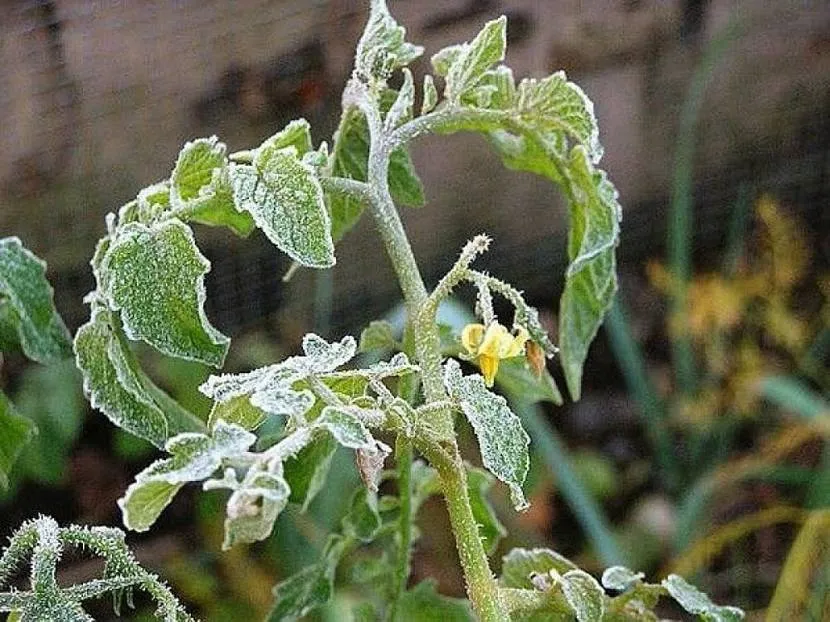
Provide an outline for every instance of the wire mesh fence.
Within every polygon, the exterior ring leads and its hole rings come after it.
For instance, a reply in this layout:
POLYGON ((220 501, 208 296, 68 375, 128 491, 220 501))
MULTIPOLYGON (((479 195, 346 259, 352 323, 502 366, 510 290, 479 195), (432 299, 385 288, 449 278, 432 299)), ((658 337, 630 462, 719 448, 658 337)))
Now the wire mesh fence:
MULTIPOLYGON (((352 51, 365 15, 365 3, 355 0, 202 2, 183 0, 4 0, 0 34, 0 234, 16 234, 49 261, 62 309, 74 326, 86 315, 79 301, 92 284, 86 261, 103 229, 103 216, 134 197, 138 189, 168 175, 181 144, 189 138, 216 133, 234 149, 255 145, 293 117, 308 117, 318 140, 327 138, 337 121, 340 89, 348 75, 352 51)), ((697 131, 696 243, 702 255, 722 245, 727 215, 741 187, 773 193, 801 215, 816 233, 820 262, 828 263, 830 59, 830 6, 823 2, 629 1, 612 3, 590 0, 551 3, 540 0, 421 1, 389 0, 390 8, 430 54, 447 44, 472 37, 484 20, 506 12, 510 35, 508 59, 519 75, 539 75, 561 67, 584 86, 596 103, 606 149, 605 165, 621 191, 625 214, 621 258, 632 263, 661 253, 679 115, 691 75, 708 43, 733 18, 740 24, 739 32, 713 72, 697 131)), ((486 267, 525 285, 532 299, 552 301, 564 258, 564 212, 546 183, 505 171, 481 140, 462 138, 457 143, 431 139, 414 146, 414 158, 424 178, 430 202, 424 210, 404 214, 429 277, 436 277, 467 236, 485 228, 498 239, 486 267)), ((260 237, 242 241, 218 232, 201 231, 203 250, 215 262, 209 279, 211 312, 224 329, 234 332, 261 321, 285 304, 288 290, 279 281, 289 262, 260 237)), ((367 222, 344 245, 333 278, 334 328, 351 327, 355 316, 390 308, 397 298, 397 289, 367 222)), ((310 275, 300 275, 296 289, 313 287, 310 275)), ((429 71, 428 59, 415 65, 416 75, 429 71)))

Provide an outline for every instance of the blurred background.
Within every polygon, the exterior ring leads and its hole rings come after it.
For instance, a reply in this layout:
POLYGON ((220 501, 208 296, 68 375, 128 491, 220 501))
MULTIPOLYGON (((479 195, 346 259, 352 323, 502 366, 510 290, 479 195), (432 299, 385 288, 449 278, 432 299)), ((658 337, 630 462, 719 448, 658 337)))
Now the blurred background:
MULTIPOLYGON (((498 490, 494 500, 512 534, 499 553, 515 545, 552 546, 595 570, 620 561, 655 578, 668 571, 681 571, 719 600, 747 608, 755 620, 830 620, 830 401, 830 4, 819 0, 387 0, 391 11, 427 53, 413 67, 417 82, 429 68, 428 57, 445 45, 471 39, 487 19, 508 15, 508 63, 518 78, 564 69, 595 103, 605 154, 602 164, 619 190, 625 218, 619 251, 621 295, 589 355, 582 401, 560 407, 516 401, 535 442, 531 512, 515 517, 498 490)), ((168 176, 183 142, 216 133, 232 151, 256 145, 293 118, 307 117, 317 140, 329 140, 339 118, 340 98, 367 10, 359 0, 202 0, 0 0, 0 236, 15 235, 48 262, 58 308, 73 331, 88 317, 81 297, 93 287, 88 260, 104 228, 104 215, 132 199, 140 188, 168 176)), ((402 214, 429 284, 444 274, 465 239, 484 230, 496 240, 481 266, 525 290, 554 330, 565 264, 566 209, 548 181, 505 170, 482 138, 464 135, 421 139, 411 150, 427 192, 427 206, 402 214)), ((338 266, 326 273, 299 272, 288 285, 280 281, 290 262, 259 234, 243 241, 217 230, 199 230, 200 248, 210 259, 208 315, 234 341, 227 369, 246 369, 292 353, 308 329, 329 337, 358 333, 370 320, 393 312, 401 299, 394 277, 368 217, 337 246, 338 266)), ((0 498, 0 537, 40 511, 65 521, 119 524, 115 499, 153 456, 151 449, 115 431, 101 414, 89 412, 72 367, 38 368, 9 352, 0 371, 0 384, 24 414, 37 420, 42 433, 18 468, 13 489, 0 498)), ((139 558, 162 574, 205 619, 226 620, 230 611, 267 611, 272 583, 314 559, 328 525, 336 524, 346 499, 322 493, 308 513, 286 512, 273 538, 263 545, 220 555, 221 499, 188 491, 164 514, 158 530, 134 540, 139 558)), ((448 529, 428 528, 416 550, 414 580, 435 575, 444 594, 462 593, 448 529)), ((208 408, 195 390, 208 370, 146 355, 146 364, 162 385, 199 412, 208 408)), ((437 502, 426 507, 421 526, 447 524, 437 502)), ((69 578, 93 571, 79 558, 65 569, 69 578)), ((342 478, 356 478, 344 454, 342 478)), ((343 619, 337 602, 323 617, 343 619)))

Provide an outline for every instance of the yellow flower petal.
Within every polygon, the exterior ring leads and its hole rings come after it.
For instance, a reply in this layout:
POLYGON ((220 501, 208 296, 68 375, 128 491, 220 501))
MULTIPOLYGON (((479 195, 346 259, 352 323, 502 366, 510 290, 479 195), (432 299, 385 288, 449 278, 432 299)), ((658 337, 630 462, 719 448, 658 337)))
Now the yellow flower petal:
POLYGON ((497 322, 493 322, 488 326, 481 343, 479 347, 479 354, 486 355, 495 358, 504 358, 504 355, 509 348, 512 337, 505 327, 497 322))
POLYGON ((484 325, 473 323, 465 326, 462 332, 461 339, 462 344, 470 356, 475 356, 482 341, 486 329, 484 325))
POLYGON ((478 363, 487 387, 492 387, 498 370, 499 362, 498 358, 482 354, 478 359, 478 363))
POLYGON ((511 358, 523 354, 524 347, 529 338, 528 331, 523 327, 519 326, 517 334, 513 337, 503 358, 511 358))

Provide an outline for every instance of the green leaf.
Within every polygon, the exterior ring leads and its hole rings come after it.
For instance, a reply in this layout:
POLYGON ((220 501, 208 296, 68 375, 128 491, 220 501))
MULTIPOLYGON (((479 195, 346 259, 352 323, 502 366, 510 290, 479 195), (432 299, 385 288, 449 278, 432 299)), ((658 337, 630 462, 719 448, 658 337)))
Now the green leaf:
POLYGON ((449 100, 458 102, 463 94, 477 85, 485 72, 494 64, 503 60, 506 47, 506 17, 503 16, 487 23, 475 38, 470 42, 462 45, 459 51, 454 54, 446 74, 445 98, 449 100))
POLYGON ((299 159, 297 149, 292 146, 282 149, 267 149, 257 152, 253 165, 231 165, 229 172, 237 209, 249 212, 269 240, 299 263, 307 267, 322 268, 331 267, 335 262, 330 220, 323 198, 323 190, 313 168, 299 159))
POLYGON ((290 494, 290 488, 280 473, 260 472, 255 475, 250 484, 235 490, 228 501, 227 508, 228 515, 225 521, 225 536, 222 550, 227 550, 239 543, 253 543, 267 538, 272 532, 275 521, 288 502, 290 494))
POLYGON ((367 81, 372 80, 385 81, 394 70, 409 64, 423 53, 423 48, 409 43, 405 41, 406 30, 396 22, 389 12, 385 0, 371 0, 371 8, 368 22, 358 43, 356 53, 355 70, 360 78, 367 81))
POLYGON ((382 351, 399 349, 399 345, 395 337, 394 330, 391 324, 385 321, 372 321, 361 333, 358 350, 362 353, 378 350, 382 351))
POLYGON ((564 402, 553 378, 546 369, 539 378, 529 367, 527 361, 521 358, 501 360, 495 382, 503 393, 514 396, 526 403, 531 404, 546 401, 559 405, 564 402))
POLYGON ((296 149, 299 156, 303 156, 313 148, 310 126, 307 120, 301 118, 290 122, 281 130, 274 135, 263 142, 256 150, 256 159, 260 162, 262 166, 265 166, 269 158, 279 150, 292 146, 296 149))
POLYGON ((144 188, 139 193, 132 209, 130 202, 119 210, 119 227, 131 222, 141 222, 147 224, 157 219, 171 207, 170 186, 166 180, 144 188))
POLYGON ((131 339, 144 341, 163 353, 220 367, 228 350, 229 339, 211 326, 204 312, 205 293, 204 278, 211 265, 197 248, 191 230, 179 221, 172 220, 150 226, 134 223, 126 225, 108 249, 101 269, 105 294, 112 309, 120 310, 125 334, 131 339))
POLYGON ((421 110, 421 115, 425 115, 434 109, 438 100, 438 96, 433 77, 427 73, 424 77, 423 86, 423 98, 421 110))
POLYGON ((45 276, 46 264, 23 246, 17 237, 0 238, 0 304, 8 305, 5 317, 15 327, 18 341, 27 357, 41 363, 48 363, 69 357, 71 353, 71 342, 68 330, 58 314, 53 301, 53 290, 45 276))
POLYGON ((460 408, 470 422, 479 442, 483 463, 486 468, 509 487, 513 504, 517 510, 524 510, 528 505, 521 487, 529 471, 529 457, 528 452, 529 438, 517 416, 510 410, 505 399, 488 391, 481 376, 477 374, 464 377, 458 362, 450 358, 445 365, 444 376, 444 383, 451 397, 459 402, 460 408))
POLYGON ((616 191, 603 172, 593 168, 584 149, 576 146, 572 152, 568 174, 572 182, 568 252, 570 264, 566 273, 566 284, 560 303, 560 350, 562 363, 569 391, 574 400, 580 399, 582 370, 590 344, 612 303, 617 288, 616 265, 614 251, 619 238, 619 223, 620 213, 616 191))
POLYGON ((314 427, 328 430, 338 443, 345 447, 355 449, 374 449, 375 441, 358 416, 360 408, 344 406, 342 407, 326 406, 321 414, 314 422, 314 427))
POLYGON ((458 58, 462 56, 465 52, 465 46, 468 44, 455 44, 443 48, 432 56, 430 61, 436 75, 442 77, 446 77, 458 58))
POLYGON ((323 487, 336 451, 338 444, 332 435, 328 433, 315 434, 312 441, 296 454, 284 462, 284 477, 291 491, 289 500, 294 503, 300 504, 304 513, 310 504, 323 487))
POLYGON ((239 236, 247 237, 255 227, 253 219, 247 214, 236 210, 228 173, 226 146, 214 136, 186 143, 180 153, 171 177, 169 192, 169 202, 178 217, 212 226, 226 226, 239 236))
POLYGON ((180 152, 170 179, 170 202, 175 208, 185 205, 190 201, 202 198, 205 192, 211 189, 215 169, 222 170, 227 164, 226 149, 224 143, 219 142, 216 136, 208 138, 202 138, 186 143, 180 152))
POLYGON ((170 434, 170 426, 166 416, 138 382, 129 380, 133 375, 127 366, 119 343, 106 319, 108 313, 97 310, 90 321, 79 329, 75 338, 76 363, 83 376, 83 387, 92 407, 101 411, 116 425, 133 434, 149 441, 158 447, 162 447, 170 434))
POLYGON ((558 574, 564 574, 579 569, 570 560, 552 550, 540 548, 533 549, 513 548, 502 560, 502 571, 499 582, 503 587, 525 589, 536 589, 531 580, 531 576, 545 574, 554 569, 558 574))
POLYGON ((9 484, 8 474, 25 447, 37 433, 37 429, 32 421, 17 414, 11 402, 1 390, 0 393, 0 488, 7 489, 9 484))
POLYGON ((165 448, 171 457, 156 461, 139 474, 118 502, 121 509, 125 526, 136 531, 145 531, 149 529, 183 484, 207 479, 221 466, 223 458, 237 455, 246 451, 256 441, 256 437, 239 426, 218 421, 212 437, 198 433, 182 433, 170 439, 165 448))
POLYGON ((268 617, 268 622, 296 622, 315 609, 327 603, 333 594, 334 575, 339 561, 345 550, 345 541, 341 536, 331 535, 320 560, 316 563, 309 566, 274 587, 275 604, 268 617))
MULTIPOLYGON (((369 145, 369 129, 364 115, 356 108, 349 108, 343 112, 334 140, 334 145, 329 164, 330 175, 362 181, 367 181, 369 145)), ((425 202, 424 190, 407 150, 400 147, 391 154, 388 175, 389 189, 394 201, 403 205, 414 207, 422 206, 425 202)), ((326 199, 331 218, 333 240, 338 241, 358 222, 364 207, 362 202, 335 192, 327 192, 326 199)))
POLYGON ((36 425, 38 433, 20 460, 20 473, 41 483, 57 484, 65 475, 69 453, 81 430, 86 409, 80 389, 79 375, 72 361, 68 360, 48 367, 32 367, 25 370, 15 399, 18 411, 36 425))
POLYGON ((381 520, 377 506, 377 496, 375 492, 369 490, 363 486, 359 486, 352 497, 349 508, 342 521, 343 535, 356 538, 362 542, 367 543, 373 541, 381 526, 381 520))
POLYGON ((403 594, 398 604, 396 622, 431 622, 439 620, 443 622, 473 622, 475 618, 467 600, 447 597, 436 592, 434 580, 425 580, 403 594))
POLYGON ((501 523, 487 497, 489 491, 493 483, 493 478, 486 471, 476 468, 468 468, 468 487, 472 511, 486 552, 489 556, 495 552, 501 539, 507 535, 507 530, 501 523))
POLYGON ((605 594, 598 582, 589 574, 581 570, 572 570, 562 575, 560 586, 567 601, 576 614, 578 622, 601 622, 605 609, 605 594))
POLYGON ((520 118, 541 135, 560 133, 564 133, 586 148, 592 163, 597 163, 602 155, 602 148, 599 142, 598 128, 592 103, 579 86, 568 81, 564 72, 560 71, 540 80, 526 79, 519 84, 517 95, 517 107, 520 118))
POLYGON ((385 125, 386 131, 390 131, 412 118, 414 99, 414 84, 412 74, 410 70, 406 68, 403 71, 404 77, 404 81, 398 94, 386 115, 385 120, 385 125))
POLYGON ((601 579, 601 583, 606 589, 623 592, 642 582, 644 575, 642 572, 636 573, 623 566, 613 566, 606 569, 603 573, 601 579))
POLYGON ((678 575, 671 574, 665 579, 661 583, 678 604, 689 613, 699 615, 705 620, 712 622, 737 622, 744 619, 745 615, 741 609, 729 606, 719 606, 713 603, 709 597, 678 575))
POLYGON ((252 405, 248 395, 239 395, 228 399, 227 401, 215 401, 211 410, 208 421, 208 425, 209 429, 213 429, 216 423, 220 420, 238 425, 247 430, 256 430, 266 419, 267 415, 263 410, 252 405))

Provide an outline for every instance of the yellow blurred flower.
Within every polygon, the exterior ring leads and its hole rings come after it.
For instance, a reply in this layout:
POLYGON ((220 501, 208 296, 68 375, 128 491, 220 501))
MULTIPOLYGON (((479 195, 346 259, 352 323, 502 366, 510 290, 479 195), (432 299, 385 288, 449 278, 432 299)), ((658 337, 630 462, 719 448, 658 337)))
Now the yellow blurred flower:
POLYGON ((477 363, 484 377, 486 386, 492 387, 497 372, 500 360, 519 356, 524 353, 524 347, 529 337, 527 330, 522 327, 518 327, 514 335, 497 321, 491 323, 487 326, 475 323, 466 325, 462 332, 461 341, 469 358, 477 363))

